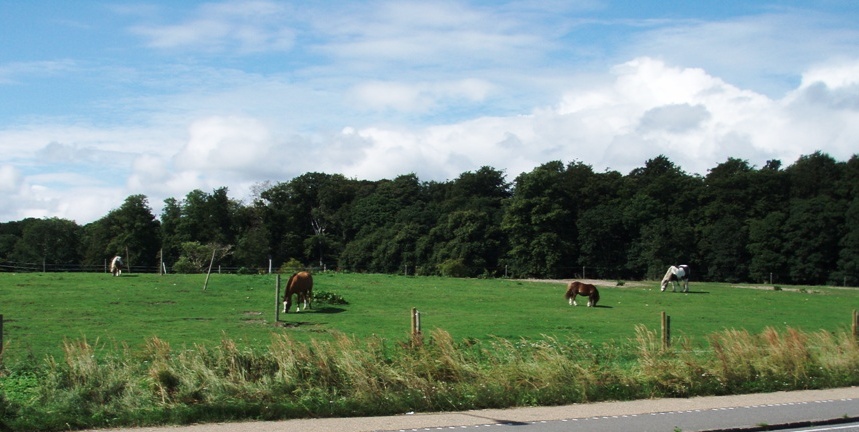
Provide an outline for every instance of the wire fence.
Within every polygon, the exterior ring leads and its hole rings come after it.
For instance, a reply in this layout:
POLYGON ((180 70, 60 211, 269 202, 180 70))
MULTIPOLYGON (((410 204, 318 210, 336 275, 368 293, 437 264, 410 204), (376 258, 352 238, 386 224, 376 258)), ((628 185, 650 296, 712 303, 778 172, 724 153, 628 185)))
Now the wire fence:
MULTIPOLYGON (((605 268, 594 266, 565 266, 553 270, 554 277, 544 277, 544 279, 588 279, 613 281, 660 280, 662 275, 647 277, 632 277, 613 268, 605 268)), ((0 272, 14 273, 59 272, 109 273, 109 263, 107 259, 103 264, 97 265, 42 263, 0 262, 0 272)), ((265 274, 282 272, 278 266, 270 264, 254 267, 216 265, 212 267, 211 272, 217 274, 265 274)), ((480 269, 470 274, 477 274, 484 278, 508 278, 513 279, 530 278, 530 275, 517 274, 508 266, 499 266, 491 269, 480 269)), ((123 272, 144 274, 177 273, 172 267, 165 264, 163 267, 134 265, 125 267, 123 272)), ((367 273, 368 269, 321 266, 303 266, 304 270, 316 272, 336 271, 340 272, 367 273)), ((830 286, 853 287, 859 286, 859 275, 843 275, 829 282, 830 286)), ((778 285, 791 280, 789 274, 769 273, 764 280, 752 282, 763 284, 778 285)), ((407 276, 424 276, 429 275, 423 266, 404 266, 396 273, 407 276)), ((708 281, 695 276, 693 271, 690 281, 725 282, 723 281, 708 281)))

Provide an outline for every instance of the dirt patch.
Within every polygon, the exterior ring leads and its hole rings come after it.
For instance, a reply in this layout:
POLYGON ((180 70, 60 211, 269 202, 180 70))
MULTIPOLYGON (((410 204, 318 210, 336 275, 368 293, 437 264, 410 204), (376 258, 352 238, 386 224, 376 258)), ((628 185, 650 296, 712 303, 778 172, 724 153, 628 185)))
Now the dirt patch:
POLYGON ((580 279, 522 279, 522 281, 531 282, 552 283, 566 285, 573 281, 578 281, 583 283, 590 284, 601 287, 613 287, 617 288, 632 287, 648 287, 654 284, 658 286, 658 282, 634 281, 624 281, 624 285, 618 286, 617 281, 615 280, 580 279))
MULTIPOLYGON (((780 287, 765 285, 731 285, 732 288, 752 289, 772 291, 779 291, 800 293, 811 294, 823 294, 824 292, 820 290, 803 287, 798 288, 792 287, 780 287)), ((836 288, 841 288, 839 287, 833 287, 836 288)))

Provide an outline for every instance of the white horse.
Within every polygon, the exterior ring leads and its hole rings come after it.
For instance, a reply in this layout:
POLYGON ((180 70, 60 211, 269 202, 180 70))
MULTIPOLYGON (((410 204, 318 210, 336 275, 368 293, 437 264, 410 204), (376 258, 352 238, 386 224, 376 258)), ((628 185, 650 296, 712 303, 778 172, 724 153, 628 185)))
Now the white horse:
POLYGON ((110 270, 113 276, 120 276, 122 272, 122 269, 124 266, 121 256, 117 255, 113 259, 110 266, 110 270))
POLYGON ((670 282, 672 285, 672 292, 676 292, 676 285, 678 282, 682 284, 683 292, 688 292, 689 269, 688 265, 680 265, 678 266, 670 266, 662 280, 661 285, 661 291, 665 291, 670 282))

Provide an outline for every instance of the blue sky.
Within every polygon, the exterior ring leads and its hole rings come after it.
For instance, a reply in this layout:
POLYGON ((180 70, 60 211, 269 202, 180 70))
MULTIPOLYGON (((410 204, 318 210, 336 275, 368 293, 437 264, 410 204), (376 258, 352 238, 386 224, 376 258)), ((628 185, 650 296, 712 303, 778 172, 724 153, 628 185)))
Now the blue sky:
POLYGON ((0 222, 30 217, 63 217, 85 224, 105 215, 133 194, 145 194, 157 215, 165 197, 181 198, 194 189, 229 188, 232 198, 249 199, 256 185, 287 180, 307 172, 340 173, 353 178, 376 180, 414 172, 420 179, 445 181, 487 165, 505 171, 509 180, 549 160, 580 161, 600 170, 628 171, 663 153, 688 173, 700 174, 734 156, 758 166, 777 158, 786 165, 819 149, 842 161, 859 150, 859 6, 852 1, 431 1, 136 1, 132 2, 0 0, 0 222))

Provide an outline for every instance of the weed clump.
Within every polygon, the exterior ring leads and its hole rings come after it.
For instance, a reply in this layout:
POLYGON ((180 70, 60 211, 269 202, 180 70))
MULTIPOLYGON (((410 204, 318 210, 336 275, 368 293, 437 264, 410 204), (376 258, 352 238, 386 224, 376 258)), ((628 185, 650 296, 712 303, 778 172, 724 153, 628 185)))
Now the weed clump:
POLYGON ((578 338, 562 339, 547 336, 539 340, 473 339, 457 342, 446 331, 435 329, 420 343, 395 343, 379 337, 360 339, 336 333, 330 339, 299 343, 288 334, 275 334, 267 350, 246 349, 227 337, 215 347, 195 346, 176 349, 158 338, 150 338, 138 352, 83 340, 63 342, 63 359, 47 358, 42 365, 15 370, 7 364, 0 372, 0 428, 7 430, 52 430, 314 417, 382 415, 415 412, 562 404, 661 397, 683 397, 859 385, 859 347, 851 333, 806 333, 790 328, 780 331, 770 327, 756 335, 743 330, 727 330, 710 335, 704 348, 681 338, 666 348, 653 330, 638 326, 635 337, 625 343, 594 346, 578 338))

